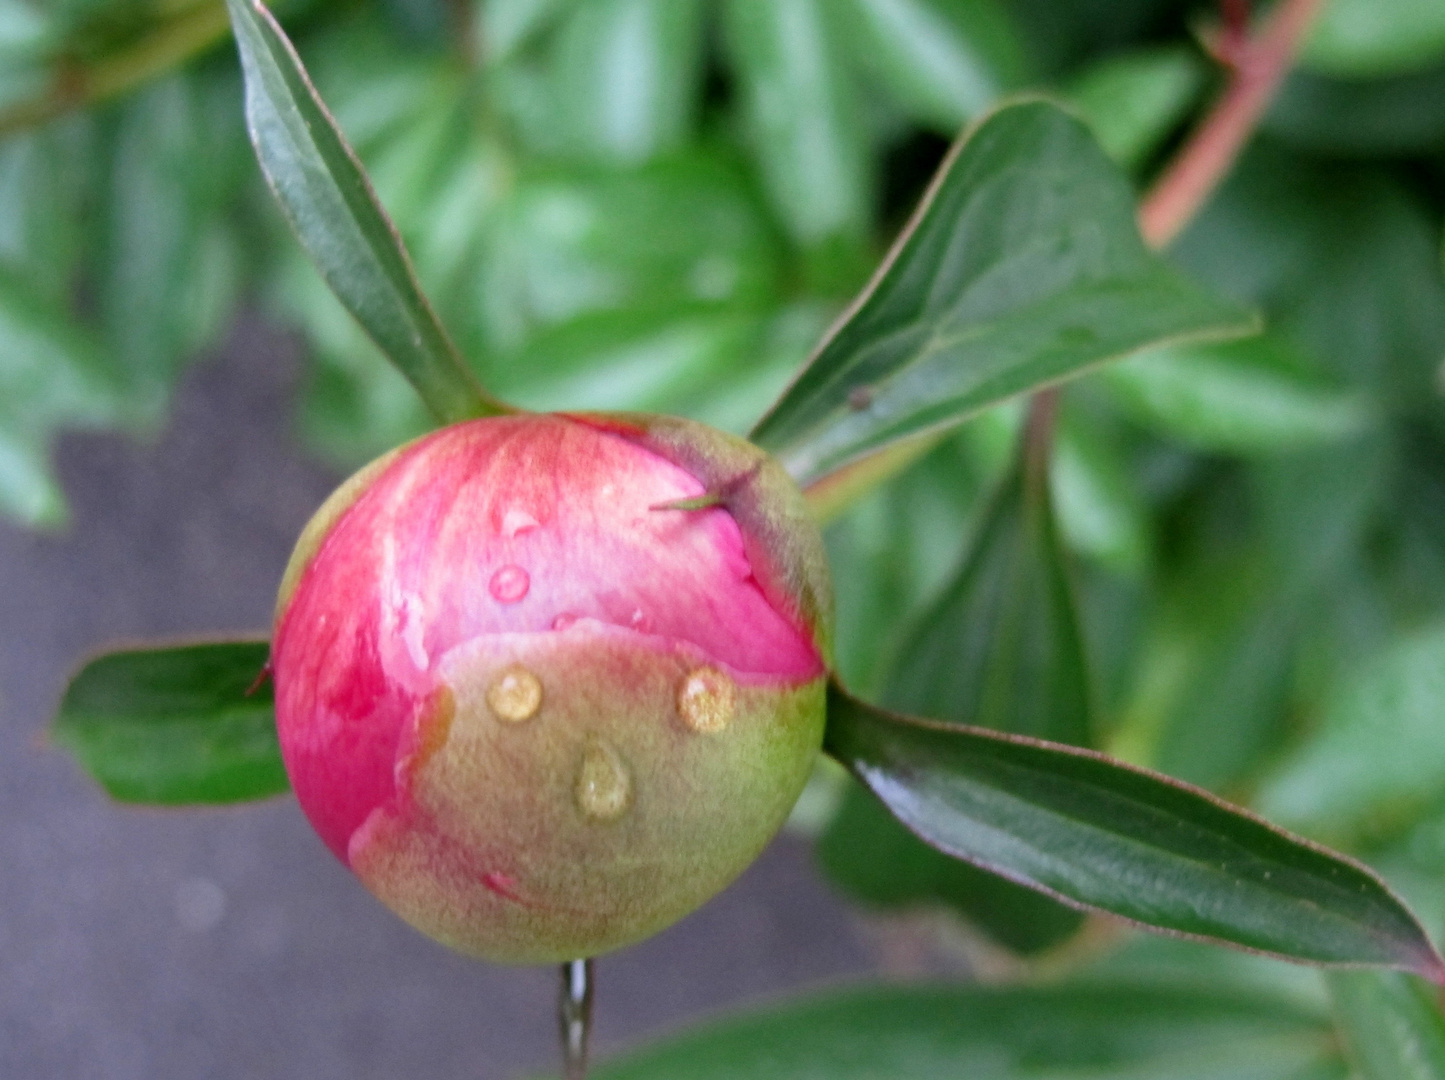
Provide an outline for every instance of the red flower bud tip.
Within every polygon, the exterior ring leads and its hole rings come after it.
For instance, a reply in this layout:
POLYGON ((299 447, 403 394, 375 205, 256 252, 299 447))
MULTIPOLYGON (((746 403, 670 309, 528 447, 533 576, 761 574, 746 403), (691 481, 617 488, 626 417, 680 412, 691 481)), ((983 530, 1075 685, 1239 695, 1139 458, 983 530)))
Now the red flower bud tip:
POLYGON ((507 962, 550 962, 597 954, 642 938, 689 912, 739 874, 779 827, 800 790, 822 737, 824 688, 829 660, 830 599, 822 546, 795 487, 773 462, 750 444, 686 421, 638 416, 523 416, 472 421, 439 431, 377 460, 342 486, 307 525, 283 580, 273 650, 278 728, 288 771, 303 809, 323 840, 383 901, 423 931, 466 953, 507 962))

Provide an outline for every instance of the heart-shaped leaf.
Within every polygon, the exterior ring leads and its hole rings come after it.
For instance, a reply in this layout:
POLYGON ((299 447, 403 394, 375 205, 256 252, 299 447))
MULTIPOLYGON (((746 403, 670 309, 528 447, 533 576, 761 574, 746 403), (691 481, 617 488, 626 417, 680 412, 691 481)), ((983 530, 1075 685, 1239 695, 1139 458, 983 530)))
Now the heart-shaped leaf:
POLYGON ((126 802, 175 805, 237 802, 262 798, 289 790, 275 729, 271 685, 257 685, 269 657, 267 641, 231 641, 111 652, 89 661, 69 684, 51 731, 54 740, 69 750, 114 799, 126 802))
POLYGON ((352 150, 318 96, 289 40, 260 0, 227 0, 245 76, 247 122, 261 168, 295 233, 339 299, 413 385, 435 415, 445 423, 508 411, 481 390, 422 292, 409 257, 352 150))
POLYGON ((1238 335, 1254 328, 1253 316, 1235 304, 1215 297, 1188 282, 1146 249, 1137 231, 1132 188, 1078 119, 1045 100, 1027 100, 1000 107, 971 130, 945 162, 924 201, 877 275, 774 408, 754 429, 753 438, 778 456, 805 486, 852 461, 904 439, 951 425, 996 402, 1059 381, 1102 362, 1170 341, 1238 335))
POLYGON ((1079 906, 1103 910, 1153 929, 1222 942, 1298 961, 1335 965, 1397 967, 1445 981, 1445 965, 1411 913, 1374 874, 1359 864, 1291 835, 1202 791, 1092 752, 1033 739, 900 716, 862 703, 835 686, 830 694, 827 748, 913 831, 938 849, 1079 906))

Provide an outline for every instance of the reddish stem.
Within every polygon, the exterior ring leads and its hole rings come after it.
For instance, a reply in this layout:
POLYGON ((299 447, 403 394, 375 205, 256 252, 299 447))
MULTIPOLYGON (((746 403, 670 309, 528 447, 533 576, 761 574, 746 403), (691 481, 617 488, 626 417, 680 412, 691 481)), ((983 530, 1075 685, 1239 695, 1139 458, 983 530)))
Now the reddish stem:
POLYGON ((1240 44, 1233 59, 1233 73, 1227 89, 1147 195, 1139 210, 1140 227, 1146 241, 1155 248, 1165 247, 1183 230, 1232 166, 1283 79, 1322 0, 1279 0, 1257 35, 1240 44))

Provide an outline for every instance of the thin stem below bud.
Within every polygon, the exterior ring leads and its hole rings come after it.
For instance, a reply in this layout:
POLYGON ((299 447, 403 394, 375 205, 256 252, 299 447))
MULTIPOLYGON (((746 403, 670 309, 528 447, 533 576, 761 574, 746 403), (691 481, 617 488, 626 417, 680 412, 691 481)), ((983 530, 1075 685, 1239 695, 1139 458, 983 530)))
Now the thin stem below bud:
POLYGON ((562 965, 558 1012, 565 1080, 586 1080, 594 984, 592 959, 568 961, 562 965))

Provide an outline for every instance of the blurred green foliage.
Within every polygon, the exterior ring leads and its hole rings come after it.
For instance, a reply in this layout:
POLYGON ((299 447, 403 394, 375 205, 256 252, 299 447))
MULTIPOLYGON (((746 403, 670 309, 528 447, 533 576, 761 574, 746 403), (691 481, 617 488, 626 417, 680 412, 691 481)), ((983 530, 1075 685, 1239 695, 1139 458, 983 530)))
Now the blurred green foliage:
MULTIPOLYGON (((1156 349, 1070 383, 1061 397, 1046 542, 1066 549, 1097 745, 1242 800, 1375 863, 1437 928, 1445 915, 1445 414, 1441 401, 1445 338, 1445 17, 1437 0, 1329 0, 1301 60, 1235 172, 1169 254, 1176 266, 1219 293, 1260 307, 1268 330, 1241 342, 1156 349)), ((528 407, 626 407, 677 412, 743 432, 774 398, 892 241, 958 128, 1010 92, 1042 88, 1070 102, 1141 188, 1158 172, 1222 79, 1193 36, 1212 4, 1159 0, 354 0, 277 5, 290 33, 407 242, 421 281, 478 377, 498 395, 528 407)), ((243 300, 300 331, 309 347, 300 429, 327 460, 348 468, 430 425, 415 394, 333 298, 269 205, 241 126, 241 78, 230 46, 193 30, 209 0, 0 0, 0 512, 37 527, 63 524, 66 509, 48 460, 58 430, 103 426, 153 433, 184 367, 215 344, 243 300), (24 119, 69 86, 81 106, 40 124, 24 119), (177 62, 154 77, 142 61, 157 54, 177 62)), ((851 507, 827 534, 839 589, 840 671, 852 687, 945 719, 981 720, 908 684, 913 667, 944 663, 917 645, 920 626, 940 626, 956 607, 988 605, 986 567, 1022 410, 1010 403, 979 417, 851 507)), ((824 845, 825 864, 870 905, 953 904, 1006 944, 1027 952, 1074 928, 1072 915, 986 898, 957 872, 930 867, 892 821, 873 821, 848 795, 824 845), (872 849, 894 873, 852 864, 872 849)), ((1387 993, 1341 982, 1337 995, 1369 1013, 1387 993)))

